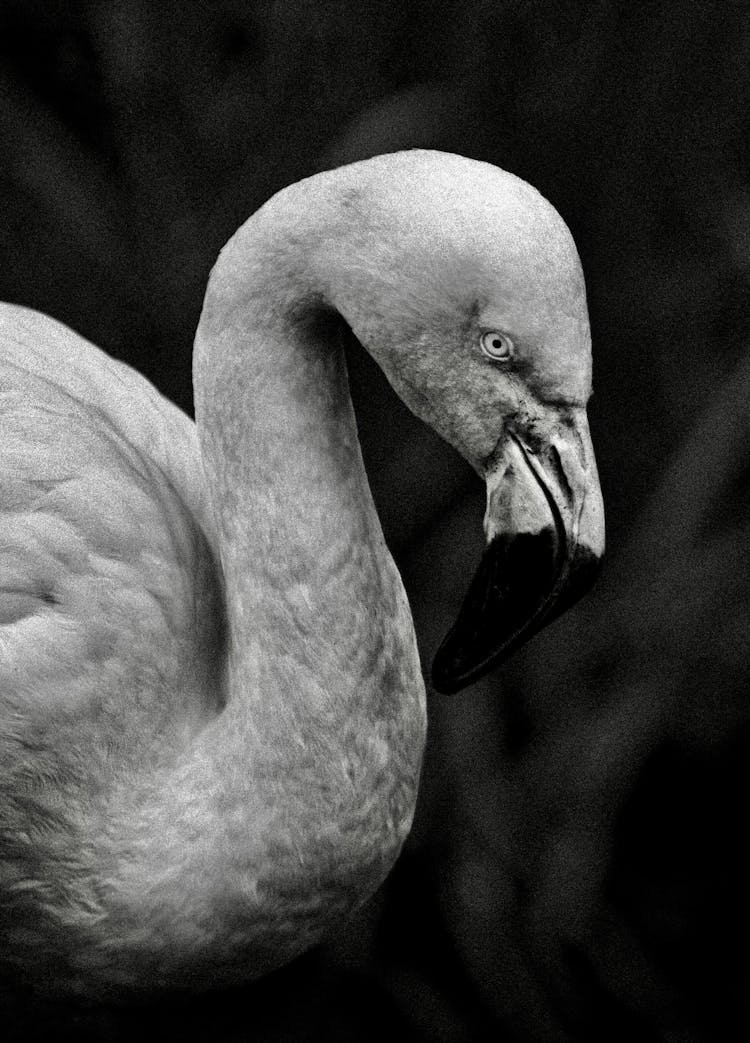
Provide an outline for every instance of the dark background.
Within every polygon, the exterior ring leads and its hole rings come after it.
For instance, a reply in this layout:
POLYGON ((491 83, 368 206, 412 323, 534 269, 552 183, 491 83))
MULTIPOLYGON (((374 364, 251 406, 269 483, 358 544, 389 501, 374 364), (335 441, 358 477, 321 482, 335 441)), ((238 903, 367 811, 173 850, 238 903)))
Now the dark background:
MULTIPOLYGON (((594 593, 489 679, 450 700, 431 694, 429 744, 415 829, 397 869, 365 911, 326 946, 255 986, 203 997, 170 997, 149 1008, 70 1010, 16 995, 2 1001, 8 1039, 368 1041, 397 1034, 411 1041, 683 1041, 737 1038, 731 1025, 748 1014, 748 860, 743 851, 748 799, 748 595, 750 402, 750 4, 685 0, 655 4, 470 0, 246 3, 5 0, 0 7, 0 297, 45 310, 144 372, 172 399, 191 409, 190 353, 207 273, 225 239, 276 189, 326 166, 414 144, 456 151, 504 166, 535 184, 562 212, 578 243, 587 278, 595 357, 595 397, 589 410, 607 510, 608 564, 594 593)), ((406 580, 426 664, 453 618, 481 544, 482 489, 460 460, 405 412, 369 359, 352 352, 351 378, 369 472, 386 533, 406 580)))

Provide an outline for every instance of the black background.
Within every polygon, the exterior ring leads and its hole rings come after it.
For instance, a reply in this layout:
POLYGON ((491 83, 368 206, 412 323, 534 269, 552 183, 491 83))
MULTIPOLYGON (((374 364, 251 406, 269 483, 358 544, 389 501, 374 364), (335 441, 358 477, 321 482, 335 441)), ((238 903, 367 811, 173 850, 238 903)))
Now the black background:
MULTIPOLYGON (((576 237, 586 274, 595 354, 595 396, 589 410, 607 511, 608 565, 594 593, 490 678, 451 700, 430 695, 430 741, 414 833, 392 877, 362 914, 322 948, 255 986, 202 997, 169 997, 143 1009, 61 1009, 17 993, 2 1000, 6 1039, 368 1040, 397 1033, 413 1041, 713 1040, 736 1038, 730 1026, 746 1010, 749 871, 742 845, 748 796, 748 510, 750 262, 750 10, 746 3, 676 0, 656 5, 564 0, 280 3, 4 0, 0 9, 0 297, 44 310, 144 372, 170 398, 191 409, 190 352, 208 270, 225 240, 274 190, 327 166, 412 145, 456 151, 506 167, 535 184, 559 209, 576 237)), ((462 462, 405 411, 370 360, 353 351, 350 370, 365 456, 387 536, 405 577, 426 663, 452 620, 481 545, 482 490, 462 462)))

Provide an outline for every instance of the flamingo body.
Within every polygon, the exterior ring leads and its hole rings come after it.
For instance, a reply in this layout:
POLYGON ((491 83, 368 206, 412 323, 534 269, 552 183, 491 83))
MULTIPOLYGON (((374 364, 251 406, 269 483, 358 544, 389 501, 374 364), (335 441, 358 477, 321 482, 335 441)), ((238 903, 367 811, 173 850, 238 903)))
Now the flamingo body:
MULTIPOLYGON (((273 873, 273 890, 266 898, 276 922, 269 944, 258 903, 243 925, 247 868, 223 867, 236 883, 219 878, 210 853, 232 797, 232 780, 211 778, 212 727, 225 705, 226 616, 195 425, 136 372, 112 359, 54 320, 26 309, 2 305, 3 512, 0 517, 3 746, 1 884, 3 933, 27 975, 30 948, 38 952, 33 978, 53 990, 129 989, 149 974, 153 986, 191 984, 195 952, 200 952, 200 983, 216 984, 258 974, 313 943, 325 923, 371 891, 404 838, 404 819, 376 830, 364 807, 331 824, 330 848, 345 858, 347 847, 369 846, 373 853, 351 852, 352 876, 337 895, 322 877, 317 894, 308 895, 299 881, 305 841, 325 849, 325 837, 313 837, 325 820, 314 805, 305 821, 303 791, 315 802, 336 794, 314 756, 302 757, 297 778, 272 779, 269 794, 237 784, 242 818, 233 827, 267 830, 287 812, 272 790, 297 791, 295 821, 277 828, 271 858, 258 839, 258 888, 264 868, 273 873), (175 805, 164 795, 163 785, 174 788, 175 805), (336 843, 335 832, 348 833, 345 844, 336 843), (194 755, 190 770, 185 764, 185 749, 194 755), (70 967, 72 947, 81 969, 70 967)), ((335 750, 330 761, 351 806, 358 772, 376 776, 366 801, 378 805, 378 765, 353 741, 344 760, 335 750)), ((423 710, 416 698, 408 760, 414 788, 423 742, 423 710)), ((273 744, 274 725, 255 713, 263 745, 273 744)), ((373 739, 376 761, 386 760, 387 729, 373 739)), ((264 748, 254 767, 273 773, 273 758, 264 748)), ((393 616, 411 637, 403 603, 393 616)), ((310 735, 291 737, 303 755, 310 735)), ((321 876, 332 855, 317 851, 321 876)), ((394 780, 381 779, 387 800, 394 780)), ((248 857, 248 837, 236 849, 248 857)), ((415 667, 413 681, 418 696, 421 683, 415 667)))
POLYGON ((425 694, 411 617, 400 577, 386 548, 362 464, 339 335, 345 321, 409 405, 462 451, 488 483, 488 551, 458 623, 443 649, 439 674, 449 689, 466 683, 540 626, 584 559, 602 553, 601 504, 585 418, 590 382, 590 346, 582 279, 569 232, 548 202, 513 176, 459 157, 414 152, 382 157, 310 179, 280 193, 247 222, 224 249, 210 279, 194 349, 196 424, 165 400, 147 381, 53 320, 10 304, 0 307, 0 924, 3 972, 52 993, 113 996, 176 986, 204 987, 256 977, 311 946, 378 886, 397 856, 412 822, 425 735, 425 694), (495 359, 484 354, 489 329, 507 329, 513 357, 495 359), (522 567, 538 540, 545 553, 532 583, 522 567))

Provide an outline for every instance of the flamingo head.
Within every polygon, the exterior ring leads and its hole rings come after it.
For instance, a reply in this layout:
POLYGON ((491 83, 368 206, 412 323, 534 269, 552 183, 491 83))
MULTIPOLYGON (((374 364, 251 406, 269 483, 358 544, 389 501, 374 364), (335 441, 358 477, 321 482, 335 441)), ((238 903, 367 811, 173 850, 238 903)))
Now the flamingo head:
POLYGON ((526 182, 491 165, 439 152, 412 151, 378 157, 343 169, 342 219, 350 222, 347 252, 330 268, 338 277, 328 296, 409 407, 463 454, 487 484, 487 508, 483 524, 488 544, 455 623, 436 654, 431 675, 435 689, 451 693, 480 678, 578 598, 593 583, 604 548, 604 513, 586 410, 591 391, 591 344, 583 273, 571 234, 554 207, 526 182))

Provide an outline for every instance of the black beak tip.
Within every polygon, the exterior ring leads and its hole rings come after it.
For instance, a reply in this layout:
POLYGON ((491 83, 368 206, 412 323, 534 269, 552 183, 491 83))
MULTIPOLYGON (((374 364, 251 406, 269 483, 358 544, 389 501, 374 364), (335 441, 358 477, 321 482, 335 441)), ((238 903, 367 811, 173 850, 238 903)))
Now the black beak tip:
POLYGON ((432 687, 440 694, 453 695, 485 676, 504 662, 531 636, 531 632, 522 631, 514 633, 490 652, 485 650, 478 655, 475 649, 460 649, 458 629, 453 628, 445 638, 433 659, 431 674, 432 687))
POLYGON ((553 564, 556 554, 552 534, 548 531, 533 539, 498 539, 489 547, 473 580, 456 624, 445 637, 433 660, 431 674, 432 687, 440 694, 454 694, 493 670, 537 632, 568 609, 590 588, 600 571, 601 558, 581 545, 577 546, 568 564, 561 588, 555 580, 556 569, 553 564))
POLYGON ((446 642, 443 643, 433 659, 431 671, 431 684, 434 690, 441 694, 452 695, 458 692, 471 682, 471 678, 465 678, 461 663, 443 651, 446 642))

